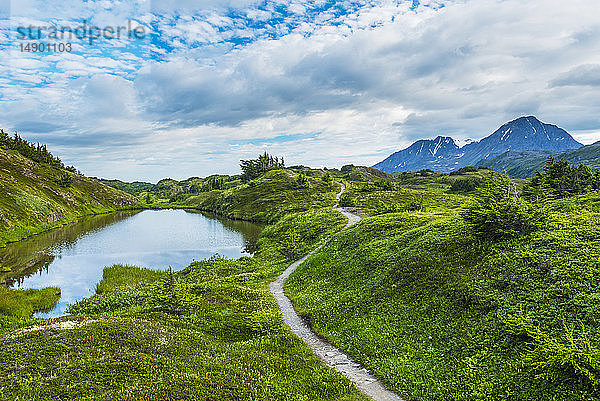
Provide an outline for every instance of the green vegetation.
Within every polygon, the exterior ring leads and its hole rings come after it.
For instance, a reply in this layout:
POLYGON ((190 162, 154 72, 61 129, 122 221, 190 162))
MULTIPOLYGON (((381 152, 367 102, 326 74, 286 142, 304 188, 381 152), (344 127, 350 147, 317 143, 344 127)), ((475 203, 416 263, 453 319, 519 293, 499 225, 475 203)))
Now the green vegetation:
MULTIPOLYGON (((534 230, 515 228, 513 235, 481 236, 456 212, 430 214, 417 210, 372 217, 341 233, 305 262, 291 277, 286 288, 300 313, 308 318, 316 331, 347 352, 385 380, 390 387, 409 399, 422 400, 590 400, 600 398, 598 387, 600 374, 600 298, 598 294, 600 271, 600 192, 545 203, 546 222, 534 230)), ((488 211, 510 200, 504 194, 498 204, 489 206, 488 211)))
MULTIPOLYGON (((288 330, 267 287, 286 267, 329 237, 334 236, 292 275, 285 289, 315 330, 379 376, 388 386, 409 400, 600 400, 600 194, 597 175, 587 168, 551 159, 534 179, 513 180, 484 168, 466 167, 447 175, 429 170, 391 175, 351 164, 338 169, 313 169, 303 166, 284 167, 283 161, 265 154, 254 160, 242 161, 242 176, 215 176, 178 181, 166 179, 156 184, 111 182, 134 195, 149 207, 173 206, 205 210, 233 218, 272 223, 262 231, 255 256, 231 260, 217 256, 192 264, 181 272, 151 270, 119 265, 106 268, 95 295, 70 307, 70 329, 51 326, 16 332, 15 328, 36 324, 26 316, 55 302, 56 288, 31 293, 8 290, 0 295, 0 398, 81 398, 100 393, 104 399, 237 399, 348 400, 364 399, 346 379, 324 366, 310 350, 288 330), (359 224, 338 233, 346 221, 340 213, 330 209, 342 179, 347 189, 339 203, 366 217, 359 224)), ((61 175, 49 166, 32 164, 34 171, 48 172, 44 182, 55 193, 76 193, 83 178, 72 173, 73 182, 60 186, 61 175)), ((15 203, 25 210, 42 210, 45 204, 36 192, 22 192, 15 203)), ((12 150, 5 155, 30 162, 12 150)), ((9 194, 20 186, 9 180, 9 194)))
POLYGON ((99 294, 114 292, 119 290, 134 289, 144 285, 155 281, 164 275, 164 273, 156 270, 144 268, 140 268, 124 265, 114 265, 110 267, 106 267, 103 271, 103 278, 96 288, 96 293, 99 294))
POLYGON ((588 166, 581 164, 577 166, 573 166, 564 160, 555 160, 551 155, 547 160, 543 171, 536 174, 525 188, 525 194, 530 198, 534 199, 538 202, 546 198, 559 197, 565 197, 590 191, 600 189, 600 170, 593 173, 588 166))
POLYGON ((494 175, 486 179, 481 189, 475 198, 461 214, 474 233, 486 239, 493 240, 514 237, 534 230, 543 224, 545 214, 528 204, 520 198, 515 186, 507 176, 494 175))
MULTIPOLYGON (((376 181, 371 183, 357 182, 351 182, 347 185, 347 189, 340 199, 340 206, 356 208, 366 215, 375 215, 407 211, 419 211, 433 213, 457 213, 458 209, 469 198, 456 194, 452 194, 430 189, 430 185, 407 187, 399 183, 387 181, 376 181)), ((444 186, 448 191, 448 185, 444 186)))
POLYGON ((335 196, 339 189, 339 184, 310 177, 306 174, 298 174, 291 170, 272 170, 253 180, 232 189, 211 191, 190 197, 179 205, 213 212, 227 217, 268 223, 275 222, 288 214, 326 206, 331 206, 335 204, 335 196))
POLYGON ((267 171, 283 169, 285 165, 283 158, 274 157, 265 152, 256 159, 244 160, 241 161, 240 165, 242 172, 242 182, 247 182, 264 175, 267 171))
POLYGON ((29 142, 22 138, 16 133, 11 138, 4 130, 0 129, 0 148, 17 151, 21 155, 35 162, 48 165, 60 169, 66 169, 74 173, 78 171, 73 167, 65 167, 64 163, 57 157, 51 154, 47 149, 46 145, 40 144, 36 144, 29 142))
MULTIPOLYGON (((136 199, 129 195, 101 184, 97 181, 61 168, 56 163, 48 164, 37 162, 21 155, 21 151, 0 148, 0 247, 6 244, 73 221, 84 215, 103 213, 135 207, 138 203, 136 199)), ((32 145, 19 145, 26 148, 32 145)), ((40 152, 46 152, 42 146, 40 152)), ((28 143, 21 140, 20 144, 28 143)))
POLYGON ((263 177, 269 171, 287 171, 289 175, 295 176, 297 187, 311 188, 311 179, 317 179, 330 184, 336 179, 363 182, 393 180, 392 176, 379 170, 366 167, 349 165, 343 167, 343 170, 331 169, 313 169, 303 166, 292 166, 285 169, 283 158, 273 157, 267 154, 262 154, 256 159, 242 161, 243 174, 230 176, 226 175, 214 175, 203 178, 197 177, 192 177, 182 181, 171 179, 164 179, 155 184, 143 182, 135 182, 129 183, 118 180, 98 179, 104 184, 136 196, 145 206, 152 208, 175 207, 187 207, 197 201, 216 196, 208 193, 214 191, 234 190, 247 188, 241 184, 248 183, 251 187, 257 183, 256 179, 263 177))
POLYGON ((137 196, 144 192, 150 192, 155 186, 154 184, 150 183, 135 181, 136 182, 129 183, 114 179, 96 179, 105 185, 112 187, 124 192, 137 196))
POLYGON ((129 183, 118 180, 113 180, 99 179, 102 183, 135 196, 143 203, 153 208, 160 207, 168 207, 175 203, 180 203, 184 201, 189 197, 214 190, 219 190, 233 188, 241 184, 241 176, 213 175, 206 178, 192 177, 182 181, 178 181, 173 179, 164 179, 155 184, 143 182, 135 182, 129 183))
POLYGON ((390 180, 394 178, 389 174, 377 169, 362 166, 346 165, 341 168, 339 172, 335 170, 331 170, 335 177, 350 181, 365 182, 370 182, 380 180, 390 180))
POLYGON ((231 260, 216 256, 208 260, 193 263, 180 273, 152 272, 131 267, 117 266, 107 269, 98 289, 102 292, 71 307, 76 327, 68 330, 49 328, 0 336, 0 398, 48 398, 71 399, 101 394, 103 399, 196 399, 219 400, 228 399, 279 400, 365 400, 348 380, 326 366, 297 338, 285 326, 276 304, 266 285, 284 270, 296 255, 314 247, 325 238, 335 233, 345 224, 344 216, 330 209, 318 209, 289 216, 265 230, 259 241, 259 251, 256 257, 231 260))
POLYGON ((34 312, 45 311, 52 309, 60 297, 60 288, 52 287, 41 290, 30 289, 26 290, 18 290, 10 289, 0 285, 0 331, 8 318, 29 318, 34 312))

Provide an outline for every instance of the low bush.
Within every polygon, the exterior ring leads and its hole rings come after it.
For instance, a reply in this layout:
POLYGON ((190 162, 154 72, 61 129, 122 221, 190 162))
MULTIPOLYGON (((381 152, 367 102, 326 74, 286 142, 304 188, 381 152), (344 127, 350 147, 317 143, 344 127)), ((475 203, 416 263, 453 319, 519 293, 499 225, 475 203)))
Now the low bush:
POLYGON ((589 382, 595 388, 600 385, 600 350, 591 340, 582 323, 578 332, 568 326, 563 322, 562 338, 557 338, 544 331, 534 324, 530 316, 526 315, 521 308, 518 313, 504 319, 509 333, 518 336, 523 336, 530 340, 529 348, 523 355, 523 359, 527 367, 536 373, 536 377, 552 382, 571 381, 575 376, 589 382))
POLYGON ((450 191, 454 193, 467 193, 472 192, 482 186, 483 180, 478 177, 467 177, 469 178, 458 179, 452 180, 450 191))
POLYGON ((518 197, 516 190, 512 190, 509 181, 499 176, 485 179, 482 187, 475 198, 461 214, 464 219, 474 232, 483 238, 493 240, 512 237, 532 231, 542 223, 544 215, 541 211, 532 207, 518 197))

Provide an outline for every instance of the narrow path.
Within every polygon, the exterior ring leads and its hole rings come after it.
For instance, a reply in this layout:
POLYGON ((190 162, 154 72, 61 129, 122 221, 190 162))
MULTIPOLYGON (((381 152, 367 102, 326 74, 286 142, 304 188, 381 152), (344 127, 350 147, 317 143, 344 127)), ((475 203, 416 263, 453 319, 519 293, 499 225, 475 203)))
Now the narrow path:
MULTIPOLYGON (((320 358, 324 363, 350 379, 357 388, 367 396, 374 400, 381 401, 403 401, 398 395, 386 389, 382 383, 364 368, 334 346, 320 339, 294 310, 291 300, 284 293, 284 285, 291 273, 309 257, 320 249, 324 243, 307 255, 292 264, 274 281, 269 286, 270 291, 276 299, 280 309, 283 314, 287 324, 293 332, 305 342, 320 358)), ((357 223, 362 218, 338 207, 340 198, 345 189, 344 183, 336 198, 338 202, 334 208, 347 217, 348 222, 344 229, 357 223)))

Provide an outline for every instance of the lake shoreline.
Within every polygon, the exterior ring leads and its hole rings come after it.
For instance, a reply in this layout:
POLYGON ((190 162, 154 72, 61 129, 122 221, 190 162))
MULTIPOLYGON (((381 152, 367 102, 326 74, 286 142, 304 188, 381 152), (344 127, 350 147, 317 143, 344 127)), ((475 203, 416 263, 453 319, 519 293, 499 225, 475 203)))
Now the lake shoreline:
MULTIPOLYGON (((138 211, 151 210, 144 208, 124 208, 122 209, 118 209, 101 212, 89 213, 78 215, 73 219, 64 221, 54 225, 43 224, 29 227, 25 229, 28 230, 32 229, 36 231, 21 237, 15 240, 0 240, 0 249, 6 248, 8 245, 17 243, 47 232, 57 229, 63 228, 69 225, 78 223, 82 218, 106 215, 114 213, 132 211, 138 211)), ((18 230, 7 230, 0 232, 0 235, 9 234, 18 230)))
POLYGON ((8 268, 1 276, 4 287, 16 289, 41 289, 49 286, 60 287, 64 294, 59 303, 59 314, 67 303, 74 303, 82 297, 87 297, 101 278, 103 268, 117 264, 160 269, 171 267, 175 270, 183 269, 195 260, 201 260, 218 254, 231 258, 254 254, 258 237, 265 225, 229 219, 211 213, 181 208, 129 210, 84 217, 57 230, 51 230, 11 244, 0 250, 0 263, 8 268))

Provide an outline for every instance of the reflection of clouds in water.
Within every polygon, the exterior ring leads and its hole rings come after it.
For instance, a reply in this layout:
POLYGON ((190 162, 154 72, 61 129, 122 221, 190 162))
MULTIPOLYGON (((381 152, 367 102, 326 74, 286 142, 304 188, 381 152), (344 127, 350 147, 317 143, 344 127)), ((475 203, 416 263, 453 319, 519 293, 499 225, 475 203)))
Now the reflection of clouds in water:
POLYGON ((62 295, 56 308, 51 313, 35 314, 39 317, 55 317, 64 314, 67 305, 94 294, 97 283, 101 280, 103 268, 115 264, 122 264, 159 269, 166 269, 170 266, 175 270, 180 270, 188 266, 192 261, 208 258, 217 253, 230 258, 236 258, 248 253, 245 250, 251 247, 263 227, 249 223, 224 225, 225 221, 220 221, 195 213, 189 213, 179 210, 167 210, 165 211, 145 211, 123 220, 101 227, 95 227, 90 231, 77 233, 75 241, 72 234, 64 237, 55 233, 53 237, 59 241, 53 243, 49 242, 43 243, 42 249, 29 249, 29 258, 34 253, 50 252, 53 259, 49 264, 49 268, 40 270, 35 274, 24 278, 20 288, 42 288, 52 286, 61 287, 62 295))

